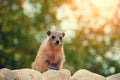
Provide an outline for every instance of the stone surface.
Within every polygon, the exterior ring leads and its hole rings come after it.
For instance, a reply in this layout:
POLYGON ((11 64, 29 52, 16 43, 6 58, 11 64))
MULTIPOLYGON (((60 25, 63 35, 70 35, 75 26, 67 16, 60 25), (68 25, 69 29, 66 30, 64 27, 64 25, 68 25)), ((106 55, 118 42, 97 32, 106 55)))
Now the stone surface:
POLYGON ((0 69, 0 80, 120 80, 120 73, 115 74, 107 77, 101 76, 103 75, 96 74, 84 69, 79 70, 71 76, 71 75, 70 71, 66 69, 56 70, 49 70, 43 73, 41 73, 38 71, 31 69, 22 69, 12 70, 4 68, 2 69, 0 69))
POLYGON ((106 80, 120 80, 120 73, 119 73, 106 77, 106 80))
POLYGON ((87 70, 83 69, 79 70, 75 73, 74 74, 72 77, 72 80, 105 80, 105 77, 102 76, 91 72, 87 70))
POLYGON ((58 70, 48 70, 48 71, 43 73, 42 75, 44 80, 71 80, 71 75, 69 70, 65 69, 61 69, 61 70, 56 71, 58 70))
POLYGON ((17 73, 18 77, 17 80, 43 80, 40 72, 37 71, 32 69, 20 69, 18 70, 14 70, 11 72, 16 73, 17 73))
POLYGON ((5 76, 1 73, 0 74, 0 80, 5 80, 5 76))
POLYGON ((12 72, 10 69, 4 68, 2 69, 0 69, 0 73, 2 73, 5 79, 6 80, 17 80, 17 74, 12 72))

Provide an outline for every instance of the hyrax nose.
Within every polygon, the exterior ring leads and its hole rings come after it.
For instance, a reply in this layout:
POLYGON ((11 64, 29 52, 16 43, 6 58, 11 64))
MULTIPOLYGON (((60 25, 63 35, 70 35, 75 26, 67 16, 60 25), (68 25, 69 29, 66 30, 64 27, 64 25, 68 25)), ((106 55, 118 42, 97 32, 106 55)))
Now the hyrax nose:
POLYGON ((57 39, 56 44, 59 44, 59 41, 57 39))

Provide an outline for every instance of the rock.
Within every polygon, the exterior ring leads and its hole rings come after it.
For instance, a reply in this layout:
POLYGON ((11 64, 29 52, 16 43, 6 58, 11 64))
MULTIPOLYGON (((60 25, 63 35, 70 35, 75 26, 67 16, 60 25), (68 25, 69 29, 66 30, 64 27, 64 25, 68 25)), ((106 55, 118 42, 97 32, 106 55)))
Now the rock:
POLYGON ((106 77, 106 80, 120 80, 120 73, 119 73, 106 77))
POLYGON ((1 73, 0 74, 0 80, 5 80, 5 76, 1 73))
POLYGON ((72 80, 106 80, 105 77, 102 76, 91 72, 87 70, 83 69, 80 70, 79 70, 72 76, 72 80))
POLYGON ((16 73, 13 73, 10 69, 4 68, 2 69, 0 69, 0 73, 2 73, 4 77, 4 79, 2 80, 6 79, 4 80, 17 80, 17 76, 18 77, 16 73))
POLYGON ((56 70, 49 70, 43 73, 41 73, 38 71, 31 69, 24 69, 12 70, 5 68, 1 69, 0 70, 0 80, 120 80, 120 73, 115 74, 107 77, 105 78, 104 76, 96 74, 84 69, 78 70, 71 78, 71 74, 70 71, 66 69, 56 70))
POLYGON ((17 73, 18 77, 17 80, 43 80, 40 72, 37 71, 32 69, 20 69, 18 70, 14 70, 11 72, 16 73, 17 73))
POLYGON ((48 70, 48 71, 43 73, 42 76, 43 76, 43 80, 71 80, 71 74, 69 70, 65 69, 60 69, 62 70, 48 70))

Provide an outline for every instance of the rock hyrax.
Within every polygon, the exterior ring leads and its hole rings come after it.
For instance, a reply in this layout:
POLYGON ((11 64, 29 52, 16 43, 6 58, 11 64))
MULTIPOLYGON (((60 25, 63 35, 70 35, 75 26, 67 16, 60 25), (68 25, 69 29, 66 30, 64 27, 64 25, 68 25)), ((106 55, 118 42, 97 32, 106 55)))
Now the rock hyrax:
POLYGON ((33 63, 32 64, 32 69, 34 69, 40 71, 41 73, 46 71, 50 69, 53 69, 58 70, 62 68, 63 68, 63 64, 65 60, 64 50, 63 47, 63 42, 64 44, 63 38, 65 34, 64 32, 54 31, 47 31, 47 37, 42 43, 39 49, 36 57, 33 63))

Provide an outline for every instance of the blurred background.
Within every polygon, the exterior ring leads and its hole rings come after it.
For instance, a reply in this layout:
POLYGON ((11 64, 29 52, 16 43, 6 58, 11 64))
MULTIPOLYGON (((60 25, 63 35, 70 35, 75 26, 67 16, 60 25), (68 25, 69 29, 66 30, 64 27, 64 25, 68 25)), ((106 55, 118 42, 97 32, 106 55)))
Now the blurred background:
POLYGON ((120 0, 0 0, 0 68, 4 68, 5 67, 10 69, 31 68, 32 61, 34 60, 38 50, 41 43, 46 37, 46 31, 51 29, 55 29, 60 30, 66 33, 64 40, 65 40, 64 44, 64 48, 66 57, 66 61, 64 65, 64 68, 66 68, 70 70, 72 74, 76 71, 83 68, 102 75, 106 76, 120 72, 120 0))

